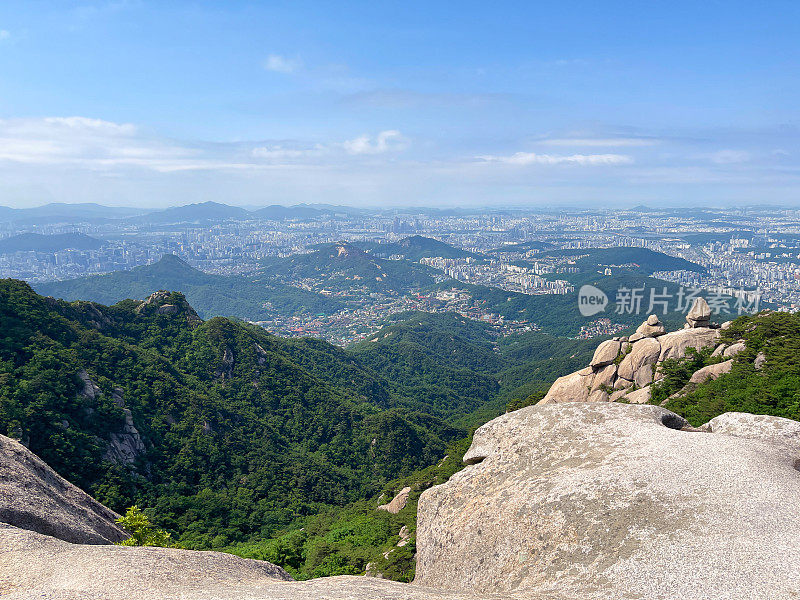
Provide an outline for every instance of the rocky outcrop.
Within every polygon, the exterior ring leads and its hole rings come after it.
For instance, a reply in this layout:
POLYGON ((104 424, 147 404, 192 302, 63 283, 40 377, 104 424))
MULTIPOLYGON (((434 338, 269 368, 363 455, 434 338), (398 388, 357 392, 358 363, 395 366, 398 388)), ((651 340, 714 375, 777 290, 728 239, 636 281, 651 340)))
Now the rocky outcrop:
POLYGON ((160 290, 153 293, 145 300, 138 305, 135 310, 136 314, 147 314, 152 313, 171 316, 183 314, 188 324, 194 327, 202 323, 202 320, 184 298, 182 294, 178 294, 165 290, 160 290))
POLYGON ((393 499, 389 503, 377 506, 377 510, 384 510, 392 514, 397 514, 406 506, 411 491, 411 487, 404 487, 401 491, 397 493, 393 499))
MULTIPOLYGON (((601 343, 595 351, 589 367, 557 379, 543 399, 538 403, 543 404, 581 401, 600 402, 617 400, 627 396, 622 390, 644 389, 659 378, 659 364, 667 359, 684 357, 688 348, 700 349, 717 344, 720 330, 705 326, 692 327, 668 333, 655 315, 651 315, 629 338, 615 338, 601 343)), ((634 395, 634 402, 649 402, 649 391, 634 395)), ((695 314, 705 314, 702 305, 695 314)), ((692 322, 703 322, 693 318, 692 322)))
POLYGON ((696 298, 686 317, 686 320, 689 327, 708 327, 710 323, 710 319, 712 311, 706 300, 702 298, 696 298))
POLYGON ((477 595, 360 576, 327 577, 306 581, 293 581, 283 570, 268 562, 246 559, 223 553, 146 547, 94 546, 68 544, 55 539, 0 524, 0 591, 4 600, 28 600, 32 598, 46 598, 50 600, 84 600, 88 599, 117 600, 344 600, 555 600, 534 595, 477 595))
POLYGON ((733 360, 728 360, 726 361, 710 365, 709 365, 698 370, 693 374, 689 380, 689 384, 699 384, 711 379, 716 379, 722 375, 730 372, 733 364, 733 360))
POLYGON ((473 592, 543 595, 592 599, 609 598, 789 598, 800 589, 800 546, 796 543, 800 530, 795 508, 800 500, 800 478, 794 464, 800 450, 794 432, 800 423, 766 427, 725 414, 708 425, 712 433, 682 430, 686 421, 661 407, 606 403, 569 403, 558 405, 537 405, 506 414, 479 428, 464 459, 469 466, 446 482, 423 493, 419 503, 417 583, 473 592))
POLYGON ((61 477, 33 453, 16 441, 0 435, 0 522, 37 532, 69 542, 84 544, 109 544, 130 537, 114 522, 119 516, 61 477))

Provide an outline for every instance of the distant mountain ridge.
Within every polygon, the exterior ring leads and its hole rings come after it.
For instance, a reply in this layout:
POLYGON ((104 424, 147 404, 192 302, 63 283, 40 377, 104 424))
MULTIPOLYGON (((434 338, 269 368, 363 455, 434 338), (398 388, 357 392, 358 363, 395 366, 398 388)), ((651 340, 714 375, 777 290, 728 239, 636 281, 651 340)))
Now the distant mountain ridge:
POLYGON ((24 233, 0 240, 0 254, 22 251, 28 251, 51 252, 66 249, 90 250, 100 248, 103 244, 102 240, 80 233, 71 233, 47 235, 35 233, 24 233))

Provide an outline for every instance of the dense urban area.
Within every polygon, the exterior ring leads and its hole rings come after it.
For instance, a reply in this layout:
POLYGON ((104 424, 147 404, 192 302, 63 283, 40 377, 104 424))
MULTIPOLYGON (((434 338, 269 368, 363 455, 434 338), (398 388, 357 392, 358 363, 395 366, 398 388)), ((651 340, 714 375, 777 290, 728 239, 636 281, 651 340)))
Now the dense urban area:
MULTIPOLYGON (((504 317, 467 290, 468 286, 484 286, 518 294, 563 296, 576 293, 575 274, 580 273, 581 260, 596 249, 641 248, 686 261, 693 267, 683 268, 678 264, 650 272, 655 279, 685 287, 742 298, 751 307, 756 300, 794 311, 800 298, 800 211, 774 208, 696 209, 657 210, 645 207, 626 210, 522 210, 463 211, 367 210, 323 206, 271 207, 250 211, 213 202, 152 212, 136 209, 117 209, 107 215, 100 206, 76 210, 6 209, 0 222, 0 276, 24 279, 34 285, 126 270, 158 262, 164 255, 173 254, 207 274, 244 277, 271 273, 277 260, 308 255, 329 244, 338 244, 338 252, 358 252, 385 261, 411 260, 432 277, 433 286, 409 285, 402 289, 369 286, 343 273, 348 285, 328 274, 323 278, 294 271, 275 272, 276 281, 344 303, 338 310, 271 312, 269 303, 265 303, 266 318, 251 320, 283 336, 317 336, 342 345, 363 339, 397 315, 412 311, 451 312, 494 325, 502 334, 538 330, 541 324, 529 319, 504 317), (423 239, 421 247, 409 252, 402 244, 423 239)), ((598 319, 581 326, 579 337, 614 334, 625 327, 609 315, 598 315, 598 319)), ((607 275, 639 264, 607 260, 597 272, 607 275)))

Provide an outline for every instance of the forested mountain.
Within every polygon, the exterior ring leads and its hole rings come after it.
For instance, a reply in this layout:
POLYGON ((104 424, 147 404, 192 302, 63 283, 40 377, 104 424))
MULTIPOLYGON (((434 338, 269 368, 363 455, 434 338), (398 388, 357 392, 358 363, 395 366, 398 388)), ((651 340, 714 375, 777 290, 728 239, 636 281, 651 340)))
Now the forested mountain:
POLYGON ((372 254, 383 257, 387 257, 395 255, 403 256, 405 259, 417 262, 422 258, 440 257, 445 258, 466 258, 485 259, 484 256, 459 248, 438 240, 418 235, 414 235, 393 243, 374 245, 371 249, 372 254))
POLYGON ((61 474, 118 510, 135 502, 156 508, 162 524, 179 533, 183 542, 202 547, 265 535, 325 505, 340 504, 368 496, 390 479, 440 459, 448 442, 466 434, 426 414, 392 409, 392 396, 379 390, 365 390, 351 359, 336 351, 328 353, 325 368, 337 369, 345 375, 331 382, 320 379, 292 357, 305 354, 303 361, 316 360, 298 343, 288 352, 284 341, 257 328, 217 317, 202 323, 181 294, 158 293, 145 303, 126 301, 111 307, 82 302, 70 304, 37 296, 25 283, 2 279, 0 298, 3 337, 0 341, 0 430, 19 438, 61 474))
POLYGON ((433 284, 432 269, 407 261, 391 261, 372 256, 353 244, 343 242, 332 244, 325 244, 309 254, 294 255, 284 258, 271 258, 264 261, 263 274, 276 277, 285 282, 293 281, 312 280, 315 285, 338 291, 349 291, 360 290, 392 292, 396 293, 433 284))
POLYGON ((128 271, 118 271, 103 275, 90 276, 71 280, 36 284, 37 292, 70 301, 77 300, 89 300, 105 304, 112 304, 128 298, 143 299, 158 290, 180 290, 203 318, 214 316, 228 315, 254 321, 266 319, 274 314, 289 315, 305 312, 316 313, 320 312, 331 313, 340 309, 343 305, 336 300, 259 276, 251 277, 227 276, 208 274, 193 268, 177 256, 167 254, 157 263, 133 268, 128 271))
POLYGON ((103 244, 101 240, 79 233, 72 233, 47 235, 32 233, 24 233, 0 240, 0 254, 22 251, 52 252, 69 248, 85 250, 100 248, 103 244))

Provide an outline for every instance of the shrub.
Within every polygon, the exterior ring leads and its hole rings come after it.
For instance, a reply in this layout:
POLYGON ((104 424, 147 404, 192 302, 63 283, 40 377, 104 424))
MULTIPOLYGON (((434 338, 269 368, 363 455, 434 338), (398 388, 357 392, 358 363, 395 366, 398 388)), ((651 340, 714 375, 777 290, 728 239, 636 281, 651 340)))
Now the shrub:
POLYGON ((148 546, 171 547, 170 533, 162 529, 153 526, 146 514, 135 505, 127 509, 125 516, 119 518, 115 521, 124 528, 132 536, 118 544, 124 546, 148 546))

